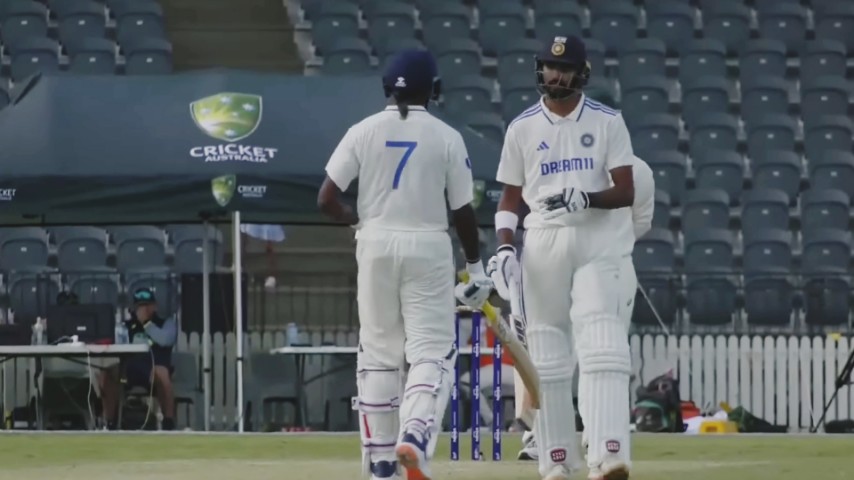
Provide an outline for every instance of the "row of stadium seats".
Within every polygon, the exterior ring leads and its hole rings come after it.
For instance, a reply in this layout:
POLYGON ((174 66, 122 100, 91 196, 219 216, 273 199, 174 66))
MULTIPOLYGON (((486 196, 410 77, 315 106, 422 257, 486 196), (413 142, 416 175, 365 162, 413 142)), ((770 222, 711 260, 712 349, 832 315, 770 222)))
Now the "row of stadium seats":
POLYGON ((170 271, 178 273, 196 273, 202 271, 202 248, 205 238, 209 242, 211 269, 216 268, 223 255, 223 235, 218 229, 210 228, 206 233, 203 227, 174 225, 165 230, 154 226, 117 226, 106 229, 95 227, 76 226, 70 227, 54 227, 48 230, 37 227, 0 228, 0 271, 29 271, 55 267, 63 272, 108 273, 146 269, 170 271))
POLYGON ((339 37, 359 37, 362 30, 366 30, 367 36, 376 46, 386 44, 391 40, 421 36, 429 47, 448 39, 477 38, 485 53, 491 56, 532 33, 545 42, 558 35, 586 33, 603 44, 607 52, 616 54, 642 34, 664 41, 670 53, 677 54, 694 38, 718 39, 729 52, 739 52, 749 39, 757 37, 777 40, 783 43, 790 54, 800 52, 810 38, 838 40, 849 49, 854 48, 854 4, 847 0, 840 0, 812 13, 797 2, 776 0, 762 8, 755 14, 738 0, 711 0, 702 10, 702 15, 684 1, 662 1, 645 10, 645 17, 630 0, 590 2, 589 16, 582 7, 571 1, 538 2, 531 11, 519 0, 493 0, 478 2, 477 15, 458 0, 439 0, 420 3, 416 21, 416 6, 408 2, 393 0, 372 0, 361 5, 353 0, 317 0, 303 3, 305 18, 310 19, 315 46, 323 54, 339 37))

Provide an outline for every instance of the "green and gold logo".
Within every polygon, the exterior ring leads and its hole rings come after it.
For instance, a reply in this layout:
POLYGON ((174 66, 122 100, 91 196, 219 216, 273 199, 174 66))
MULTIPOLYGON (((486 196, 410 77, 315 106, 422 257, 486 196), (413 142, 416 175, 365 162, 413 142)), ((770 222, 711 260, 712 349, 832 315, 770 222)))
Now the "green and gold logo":
POLYGON ((483 202, 485 191, 486 185, 485 181, 481 180, 475 180, 474 183, 473 198, 472 207, 477 210, 483 202))
POLYGON ((197 126, 208 135, 216 139, 229 142, 236 142, 246 138, 253 134, 261 122, 262 114, 262 96, 240 93, 219 93, 190 103, 192 117, 197 126))
POLYGON ((229 204, 233 197, 237 187, 237 180, 235 175, 225 175, 213 179, 211 182, 212 193, 216 201, 222 208, 229 204))

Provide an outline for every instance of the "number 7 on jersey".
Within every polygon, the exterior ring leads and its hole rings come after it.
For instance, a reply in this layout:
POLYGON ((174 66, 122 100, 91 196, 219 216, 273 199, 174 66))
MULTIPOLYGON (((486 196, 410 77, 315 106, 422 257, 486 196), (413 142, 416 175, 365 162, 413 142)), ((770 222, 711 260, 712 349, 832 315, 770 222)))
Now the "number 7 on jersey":
POLYGON ((397 189, 400 181, 401 174, 409 159, 417 145, 417 142, 401 141, 388 141, 384 144, 389 148, 405 148, 405 150, 396 169, 393 181, 393 189, 397 189))

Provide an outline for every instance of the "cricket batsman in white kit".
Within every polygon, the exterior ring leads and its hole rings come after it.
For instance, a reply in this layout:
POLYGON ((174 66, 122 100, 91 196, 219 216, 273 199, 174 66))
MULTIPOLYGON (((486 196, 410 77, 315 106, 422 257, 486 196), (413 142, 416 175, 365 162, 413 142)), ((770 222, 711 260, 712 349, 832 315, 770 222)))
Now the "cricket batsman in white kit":
POLYGON ((579 37, 559 35, 536 56, 537 87, 543 95, 540 101, 519 115, 508 127, 496 179, 504 185, 495 220, 499 246, 495 259, 495 287, 503 297, 513 289, 521 289, 521 309, 527 321, 527 338, 530 354, 540 376, 540 410, 535 423, 538 440, 539 474, 546 480, 566 480, 580 465, 572 406, 573 336, 579 364, 579 408, 589 442, 587 460, 589 478, 597 480, 627 480, 630 468, 629 406, 630 352, 625 327, 620 320, 622 304, 619 293, 621 242, 614 236, 620 229, 620 217, 614 210, 634 205, 633 156, 628 128, 619 112, 585 97, 582 90, 591 75, 585 47, 579 37), (524 222, 525 236, 522 257, 517 261, 513 240, 522 199, 531 209, 524 222))
MULTIPOLYGON (((620 319, 626 329, 626 335, 630 326, 638 284, 637 278, 632 259, 632 254, 635 241, 640 238, 651 229, 654 210, 655 185, 653 171, 644 161, 637 157, 633 157, 632 168, 635 192, 633 207, 615 210, 615 214, 623 217, 619 222, 619 230, 614 232, 614 240, 621 242, 622 247, 619 262, 620 279, 617 288, 620 293, 620 301, 623 306, 620 309, 620 319)), ((538 459, 537 444, 533 432, 526 432, 523 438, 523 448, 517 457, 521 460, 527 460, 538 459)), ((535 410, 518 415, 524 417, 536 415, 535 410)), ((517 399, 527 395, 526 391, 523 395, 517 395, 517 399)))
POLYGON ((462 302, 480 307, 490 294, 492 283, 485 275, 479 252, 477 225, 473 208, 473 182, 470 161, 461 134, 427 112, 427 104, 439 96, 440 84, 435 59, 426 51, 409 50, 398 53, 383 76, 383 88, 392 105, 351 127, 333 153, 326 168, 327 176, 317 198, 321 210, 333 219, 353 226, 357 231, 357 295, 360 324, 357 370, 358 397, 353 406, 360 411, 363 474, 374 480, 396 478, 402 466, 409 480, 430 480, 429 467, 451 391, 457 353, 454 346, 455 270, 448 228, 447 205, 453 212, 453 221, 465 253, 470 281, 456 288, 462 302), (358 177, 357 214, 339 200, 340 194, 358 177), (405 387, 402 384, 404 360, 410 364, 405 387))

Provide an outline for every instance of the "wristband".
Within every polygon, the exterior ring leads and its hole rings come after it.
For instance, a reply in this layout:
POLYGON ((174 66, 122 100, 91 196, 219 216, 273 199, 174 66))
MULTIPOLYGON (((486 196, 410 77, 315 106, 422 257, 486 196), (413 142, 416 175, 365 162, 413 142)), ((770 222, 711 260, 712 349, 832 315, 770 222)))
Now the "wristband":
POLYGON ((496 232, 502 229, 509 229, 515 233, 518 225, 518 215, 512 212, 505 210, 500 210, 496 212, 494 219, 495 219, 495 226, 496 232))
POLYGON ((466 263, 466 270, 470 278, 477 276, 486 277, 483 265, 481 261, 477 260, 476 262, 466 263))

